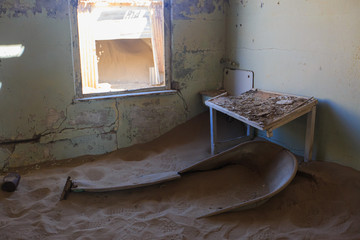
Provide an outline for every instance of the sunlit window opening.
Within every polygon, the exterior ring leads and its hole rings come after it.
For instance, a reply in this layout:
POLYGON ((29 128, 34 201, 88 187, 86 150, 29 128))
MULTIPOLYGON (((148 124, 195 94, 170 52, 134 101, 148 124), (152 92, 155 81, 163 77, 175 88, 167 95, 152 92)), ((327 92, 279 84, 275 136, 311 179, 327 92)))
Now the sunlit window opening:
POLYGON ((25 48, 22 44, 15 44, 11 45, 0 45, 0 58, 4 59, 7 58, 11 58, 18 57, 22 56, 23 52, 24 52, 25 48))
POLYGON ((80 0, 77 11, 81 72, 83 94, 87 94, 103 92, 125 91, 160 87, 165 86, 164 23, 164 19, 163 0, 102 0, 98 1, 80 0))

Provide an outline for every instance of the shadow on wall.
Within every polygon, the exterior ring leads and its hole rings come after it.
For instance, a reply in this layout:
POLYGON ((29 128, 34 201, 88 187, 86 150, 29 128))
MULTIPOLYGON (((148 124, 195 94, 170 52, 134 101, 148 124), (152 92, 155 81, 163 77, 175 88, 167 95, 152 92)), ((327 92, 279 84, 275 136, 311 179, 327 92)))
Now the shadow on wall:
POLYGON ((345 108, 334 102, 329 100, 322 100, 324 101, 319 101, 315 134, 317 139, 317 150, 316 159, 320 160, 340 162, 347 165, 360 169, 360 163, 357 162, 360 154, 360 146, 359 142, 360 134, 360 115, 355 115, 354 112, 348 111, 345 108))
MULTIPOLYGON (((267 139, 265 131, 257 131, 257 135, 260 137, 265 138, 270 141, 280 145, 288 149, 293 153, 300 156, 304 156, 304 147, 306 127, 306 114, 278 128, 273 131, 273 136, 267 139)), ((315 159, 316 144, 314 144, 314 153, 313 155, 315 159)), ((315 133, 315 141, 316 139, 316 131, 315 133)))
MULTIPOLYGON (((313 160, 337 162, 341 164, 360 169, 360 163, 358 159, 360 155, 360 123, 360 115, 355 115, 354 112, 348 111, 345 108, 334 102, 329 100, 319 100, 316 117, 313 152, 313 160)), ((275 130, 272 138, 267 138, 269 140, 283 146, 292 152, 297 155, 303 156, 304 152, 304 147, 307 117, 305 115, 275 130)), ((258 131, 258 136, 266 138, 266 132, 264 131, 258 131)))

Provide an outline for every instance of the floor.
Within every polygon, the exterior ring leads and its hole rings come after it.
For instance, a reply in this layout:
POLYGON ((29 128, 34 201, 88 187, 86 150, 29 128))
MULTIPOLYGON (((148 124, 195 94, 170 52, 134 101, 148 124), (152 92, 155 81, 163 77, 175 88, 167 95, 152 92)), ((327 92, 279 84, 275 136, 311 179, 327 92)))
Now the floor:
MULTIPOLYGON (((103 193, 70 193, 67 200, 58 201, 67 177, 91 181, 97 184, 114 184, 143 176, 147 174, 168 171, 177 171, 210 156, 208 113, 204 113, 153 141, 123 149, 106 155, 85 157, 54 162, 20 169, 16 169, 22 176, 18 189, 13 193, 0 192, 0 239, 360 239, 360 172, 334 163, 316 162, 301 164, 297 175, 287 188, 264 204, 257 208, 239 212, 228 213, 208 218, 196 218, 201 214, 219 202, 230 201, 245 189, 246 184, 255 180, 254 173, 240 166, 229 166, 211 171, 192 173, 174 181, 140 189, 103 193)), ((241 133, 244 129, 241 125, 223 116, 219 122, 224 138, 241 133)))

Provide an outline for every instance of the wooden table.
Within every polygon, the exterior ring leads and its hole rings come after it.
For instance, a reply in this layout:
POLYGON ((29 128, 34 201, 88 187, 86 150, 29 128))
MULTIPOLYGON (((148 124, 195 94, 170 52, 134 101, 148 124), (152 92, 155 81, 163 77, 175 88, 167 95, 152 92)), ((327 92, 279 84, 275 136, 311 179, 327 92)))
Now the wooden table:
POLYGON ((266 91, 257 89, 253 89, 238 96, 229 96, 226 92, 208 100, 204 103, 210 108, 211 146, 211 150, 212 154, 216 154, 220 146, 225 147, 253 139, 254 135, 254 128, 266 131, 267 137, 272 137, 273 130, 303 115, 307 114, 307 122, 305 144, 304 161, 309 161, 312 157, 316 108, 317 100, 312 97, 305 97, 266 91), (248 127, 246 136, 228 141, 224 142, 217 141, 216 111, 221 112, 247 124, 248 127))

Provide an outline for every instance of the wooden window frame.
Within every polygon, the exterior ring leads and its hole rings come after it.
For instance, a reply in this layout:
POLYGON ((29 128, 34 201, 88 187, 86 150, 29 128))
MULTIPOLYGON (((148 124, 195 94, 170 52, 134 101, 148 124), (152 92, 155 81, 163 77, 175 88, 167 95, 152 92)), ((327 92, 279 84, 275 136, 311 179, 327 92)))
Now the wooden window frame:
POLYGON ((91 93, 84 94, 83 91, 80 57, 79 35, 78 28, 78 18, 77 14, 78 0, 68 0, 70 24, 71 32, 71 43, 73 66, 73 75, 75 86, 75 101, 87 100, 96 99, 122 97, 126 97, 146 95, 161 94, 169 94, 177 92, 171 89, 171 72, 172 68, 171 63, 171 45, 172 41, 171 26, 171 0, 164 0, 164 50, 165 58, 164 56, 165 66, 165 86, 153 87, 132 90, 118 91, 91 93))

